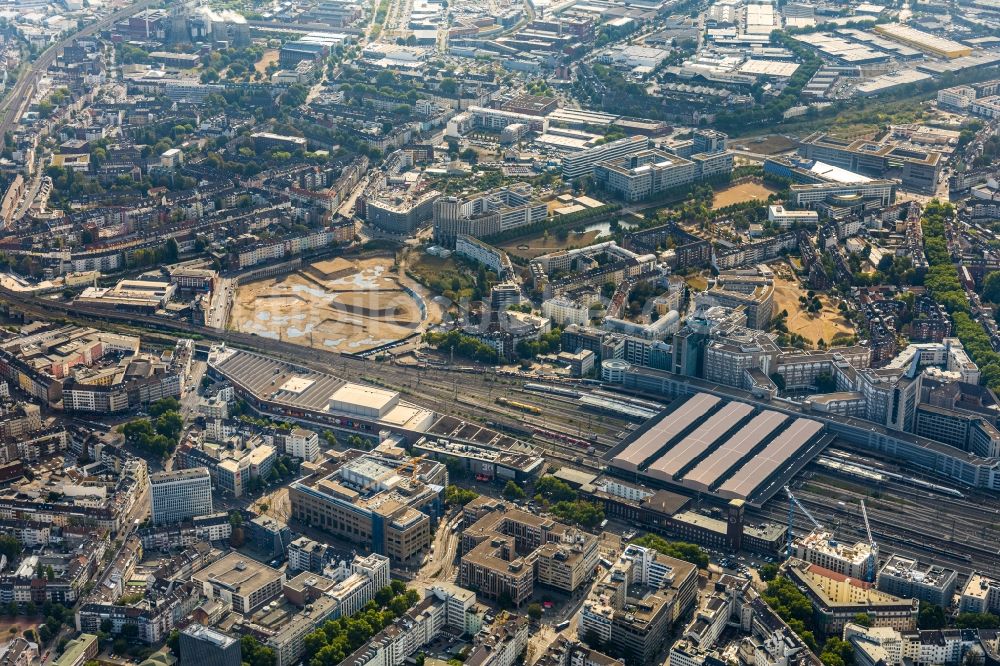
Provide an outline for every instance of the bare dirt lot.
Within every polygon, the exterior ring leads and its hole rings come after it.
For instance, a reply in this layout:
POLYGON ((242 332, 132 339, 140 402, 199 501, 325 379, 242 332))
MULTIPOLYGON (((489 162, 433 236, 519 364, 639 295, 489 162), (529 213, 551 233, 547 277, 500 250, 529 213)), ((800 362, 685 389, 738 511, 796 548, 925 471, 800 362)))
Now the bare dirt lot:
POLYGON ((584 247, 594 244, 602 233, 599 229, 580 233, 573 231, 564 234, 551 231, 546 235, 542 234, 518 239, 499 246, 510 254, 528 259, 565 249, 584 247))
POLYGON ((826 294, 818 294, 824 308, 818 313, 808 313, 799 301, 799 296, 805 296, 808 290, 800 286, 799 281, 775 276, 775 314, 787 309, 789 315, 786 323, 789 332, 799 334, 815 345, 821 338, 829 345, 838 334, 853 335, 855 331, 852 325, 844 319, 826 294))
POLYGON ((269 49, 263 53, 261 58, 255 65, 255 69, 262 74, 265 74, 268 66, 272 63, 277 63, 279 58, 279 53, 277 49, 269 49))
POLYGON ((767 197, 777 190, 761 183, 748 182, 738 184, 726 187, 715 192, 712 209, 719 209, 734 204, 754 200, 766 201, 767 197))
POLYGON ((315 263, 294 273, 240 286, 230 317, 229 327, 236 330, 314 347, 347 352, 361 352, 405 337, 419 330, 428 322, 424 301, 403 288, 391 258, 352 260, 338 258, 315 263))
POLYGON ((796 143, 782 135, 768 135, 768 136, 748 138, 734 141, 733 144, 735 148, 758 154, 767 155, 772 155, 787 152, 796 148, 796 143))

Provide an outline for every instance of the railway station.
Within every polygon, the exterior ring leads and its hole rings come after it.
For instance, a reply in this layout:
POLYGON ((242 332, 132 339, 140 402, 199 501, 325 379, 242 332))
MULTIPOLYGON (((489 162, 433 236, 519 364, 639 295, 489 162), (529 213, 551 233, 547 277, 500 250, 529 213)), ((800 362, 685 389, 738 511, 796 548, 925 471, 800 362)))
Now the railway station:
POLYGON ((819 454, 834 438, 820 422, 805 417, 793 417, 738 401, 730 401, 705 393, 697 393, 685 399, 680 399, 608 453, 609 472, 651 485, 713 496, 721 501, 736 499, 758 507, 780 490, 792 477, 819 454))

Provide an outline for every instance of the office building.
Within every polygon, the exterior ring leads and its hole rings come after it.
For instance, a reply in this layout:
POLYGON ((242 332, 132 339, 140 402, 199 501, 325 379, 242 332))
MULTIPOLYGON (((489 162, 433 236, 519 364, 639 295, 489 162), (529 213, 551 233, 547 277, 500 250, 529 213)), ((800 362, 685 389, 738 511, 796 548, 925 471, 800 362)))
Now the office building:
POLYGON ((544 221, 548 215, 547 203, 534 198, 533 188, 526 184, 518 184, 466 196, 441 196, 434 201, 433 210, 434 241, 450 248, 455 248, 459 236, 481 238, 544 221))
POLYGON ((180 658, 185 663, 218 666, 242 666, 241 644, 238 639, 211 628, 195 623, 185 628, 180 634, 180 658))
POLYGON ((213 513, 211 477, 208 468, 200 467, 169 472, 159 472, 149 476, 152 520, 154 524, 171 523, 213 513))
POLYGON ((610 645, 615 652, 631 654, 633 663, 642 664, 651 663, 664 646, 670 628, 695 602, 697 590, 697 567, 690 563, 663 555, 651 549, 629 545, 592 589, 582 608, 578 629, 579 637, 596 636, 604 645, 610 645))
POLYGON ((193 574, 191 580, 200 587, 202 595, 211 599, 218 599, 237 613, 247 615, 256 611, 269 601, 280 595, 286 579, 285 574, 236 552, 232 552, 193 574))
POLYGON ((650 142, 649 137, 639 136, 634 136, 616 140, 605 144, 574 153, 563 158, 562 167, 562 175, 565 180, 571 180, 585 176, 593 175, 595 167, 598 163, 624 157, 649 148, 650 142))
POLYGON ((376 553, 385 555, 398 562, 415 562, 431 545, 432 527, 443 513, 443 490, 448 485, 447 469, 444 464, 429 460, 401 459, 355 450, 350 450, 332 458, 303 479, 296 480, 288 487, 293 517, 315 527, 371 548, 376 553))
POLYGON ((462 555, 459 581, 462 586, 477 589, 483 597, 508 600, 518 607, 533 595, 535 582, 572 593, 588 579, 597 566, 599 557, 598 540, 594 535, 566 526, 548 518, 541 518, 499 501, 481 497, 467 504, 464 510, 465 527, 462 532, 462 555))

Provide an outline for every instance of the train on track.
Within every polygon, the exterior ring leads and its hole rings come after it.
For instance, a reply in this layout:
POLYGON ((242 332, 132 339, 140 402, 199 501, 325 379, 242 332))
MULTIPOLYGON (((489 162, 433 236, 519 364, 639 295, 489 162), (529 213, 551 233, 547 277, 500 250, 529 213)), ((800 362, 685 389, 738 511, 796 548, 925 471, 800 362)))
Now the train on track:
POLYGON ((519 402, 502 397, 495 398, 496 403, 503 406, 534 415, 542 415, 542 410, 536 406, 519 402))

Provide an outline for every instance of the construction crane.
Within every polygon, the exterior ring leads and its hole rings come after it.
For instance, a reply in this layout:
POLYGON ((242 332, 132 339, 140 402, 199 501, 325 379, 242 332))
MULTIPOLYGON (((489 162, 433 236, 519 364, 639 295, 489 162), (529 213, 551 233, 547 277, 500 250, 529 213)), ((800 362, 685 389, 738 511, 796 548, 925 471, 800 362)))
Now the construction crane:
POLYGON ((792 552, 793 530, 793 524, 795 507, 798 507, 805 516, 810 520, 817 530, 821 530, 822 526, 792 493, 790 487, 786 485, 784 490, 789 499, 788 519, 786 536, 787 540, 786 547, 786 556, 791 556, 792 552))
POLYGON ((878 557, 878 546, 873 537, 864 500, 862 498, 860 501, 862 515, 871 552, 866 565, 866 582, 874 582, 875 578, 875 570, 878 557))

